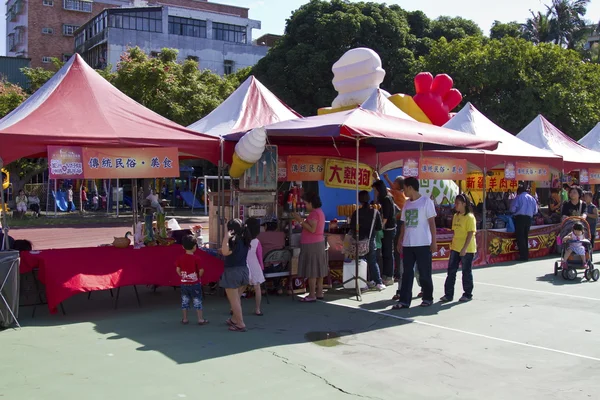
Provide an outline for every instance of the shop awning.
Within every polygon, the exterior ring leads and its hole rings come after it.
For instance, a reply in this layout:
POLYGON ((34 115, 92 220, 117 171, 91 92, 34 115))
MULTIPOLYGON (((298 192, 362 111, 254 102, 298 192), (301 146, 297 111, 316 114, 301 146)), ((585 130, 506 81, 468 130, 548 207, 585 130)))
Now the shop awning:
POLYGON ((600 166, 600 153, 588 149, 577 142, 562 132, 541 115, 539 115, 517 135, 518 138, 538 148, 543 149, 558 155, 562 156, 564 163, 564 170, 567 172, 591 165, 596 166, 600 166))
MULTIPOLYGON (((409 151, 471 148, 472 149, 496 149, 498 145, 498 140, 484 139, 431 125, 384 115, 374 112, 358 108, 353 110, 287 121, 269 125, 265 127, 269 140, 272 144, 280 144, 284 145, 299 144, 306 146, 329 145, 333 147, 338 146, 355 146, 356 139, 360 139, 361 146, 373 147, 377 152, 387 152, 404 150, 409 151)), ((237 140, 241 135, 227 135, 225 140, 237 140)))
POLYGON ((98 74, 77 53, 41 88, 22 104, 0 121, 0 156, 6 164, 23 157, 44 157, 47 152, 47 146, 128 147, 177 147, 182 155, 206 159, 216 164, 219 159, 219 139, 192 131, 165 118, 141 105, 121 92, 98 74))
POLYGON ((279 99, 254 77, 250 76, 247 80, 222 103, 209 114, 200 120, 190 125, 188 129, 209 135, 218 137, 234 133, 246 132, 252 129, 282 121, 302 117, 279 99))

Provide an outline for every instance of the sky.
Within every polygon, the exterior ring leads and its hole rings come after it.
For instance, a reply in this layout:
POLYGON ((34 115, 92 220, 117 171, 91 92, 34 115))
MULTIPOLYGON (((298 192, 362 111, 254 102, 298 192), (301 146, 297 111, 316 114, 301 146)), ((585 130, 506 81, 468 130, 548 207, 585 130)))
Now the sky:
MULTIPOLYGON (((529 10, 539 11, 545 9, 544 4, 550 2, 539 0, 423 0, 418 1, 410 0, 402 0, 398 1, 386 1, 387 4, 397 4, 408 11, 421 10, 432 19, 443 15, 454 16, 460 16, 464 18, 474 20, 482 29, 487 35, 495 19, 504 22, 516 21, 523 22, 529 17, 529 10)), ((253 37, 256 38, 265 33, 283 34, 286 20, 294 11, 307 2, 307 0, 219 0, 215 2, 246 7, 250 9, 250 18, 262 21, 262 30, 253 30, 253 37)), ((596 22, 600 20, 600 0, 592 0, 589 5, 586 19, 596 22)), ((4 55, 6 42, 5 20, 3 16, 0 21, 0 55, 4 55)), ((2 15, 6 13, 4 1, 1 1, 2 15)))

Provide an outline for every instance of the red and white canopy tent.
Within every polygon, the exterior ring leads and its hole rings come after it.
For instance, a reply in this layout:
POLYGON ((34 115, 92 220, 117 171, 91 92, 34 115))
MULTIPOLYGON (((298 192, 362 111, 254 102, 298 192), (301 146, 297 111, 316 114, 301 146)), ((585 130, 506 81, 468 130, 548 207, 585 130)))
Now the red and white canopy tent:
MULTIPOLYGON (((495 140, 500 141, 496 150, 476 150, 430 151, 423 155, 434 157, 466 158, 469 163, 481 170, 497 167, 508 161, 530 161, 544 163, 558 170, 562 170, 562 157, 533 146, 523 141, 496 125, 471 104, 467 103, 444 127, 459 132, 470 134, 482 139, 495 140)), ((419 156, 415 154, 408 154, 386 153, 379 156, 383 171, 391 169, 399 158, 410 156, 419 156)))
MULTIPOLYGON (((330 148, 338 152, 354 149, 356 160, 356 205, 358 214, 359 204, 358 199, 360 175, 359 159, 361 161, 361 148, 369 153, 381 153, 404 150, 428 150, 465 148, 493 150, 499 145, 497 140, 484 140, 471 135, 454 132, 447 129, 414 121, 393 117, 360 108, 352 110, 286 121, 264 127, 270 142, 274 144, 293 147, 300 150, 301 154, 315 154, 315 150, 330 148)), ((228 135, 225 140, 239 141, 240 135, 228 135)), ((357 299, 361 297, 360 286, 357 281, 355 283, 357 299)), ((354 279, 358 280, 358 257, 356 257, 356 271, 354 279)), ((355 231, 358 235, 359 229, 357 216, 355 231)), ((363 157, 362 161, 369 164, 363 157)))
POLYGON ((250 76, 247 80, 240 85, 226 100, 205 117, 187 127, 188 129, 205 134, 217 137, 221 137, 228 134, 243 132, 259 127, 282 121, 302 117, 279 99, 260 82, 254 76, 250 76))
POLYGON ((600 166, 600 154, 583 146, 562 132, 541 115, 539 115, 517 135, 518 138, 538 148, 546 150, 555 154, 559 155, 563 158, 564 172, 569 172, 587 166, 600 166))
MULTIPOLYGON (((90 67, 79 55, 75 54, 48 82, 23 103, 0 121, 0 166, 24 157, 45 157, 49 146, 85 146, 101 148, 130 148, 177 147, 181 156, 203 158, 216 164, 219 159, 219 139, 211 136, 199 134, 173 122, 144 107, 121 92, 90 67)), ((2 205, 4 200, 2 191, 2 205)))
POLYGON ((200 134, 175 123, 153 112, 125 95, 107 81, 87 64, 77 53, 42 87, 23 103, 0 121, 0 158, 7 164, 19 158, 45 156, 48 145, 59 146, 71 145, 101 147, 177 147, 182 155, 207 159, 216 164, 219 158, 219 140, 211 136, 200 134))
POLYGON ((593 151, 600 152, 600 121, 596 126, 581 139, 577 142, 581 145, 593 151))

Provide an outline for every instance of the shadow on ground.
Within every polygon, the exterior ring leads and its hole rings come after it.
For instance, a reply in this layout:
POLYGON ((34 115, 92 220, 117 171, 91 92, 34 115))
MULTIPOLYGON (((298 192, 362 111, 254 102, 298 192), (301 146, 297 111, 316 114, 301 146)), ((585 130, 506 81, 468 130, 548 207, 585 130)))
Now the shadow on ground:
POLYGON ((344 337, 407 324, 412 321, 395 319, 330 303, 338 299, 349 297, 348 293, 328 295, 326 302, 304 303, 293 301, 287 296, 278 297, 270 296, 270 305, 263 299, 263 317, 253 315, 254 299, 243 299, 247 332, 229 332, 225 321, 229 316, 229 306, 225 298, 216 294, 205 296, 204 307, 205 318, 210 320, 209 325, 201 326, 194 323, 194 318, 190 318, 190 325, 180 324, 181 316, 179 290, 163 287, 154 293, 149 288, 138 286, 142 308, 138 308, 133 289, 128 287, 122 289, 118 310, 113 309, 114 300, 107 291, 94 292, 90 300, 83 294, 72 297, 64 303, 67 315, 49 315, 46 306, 39 306, 33 319, 31 307, 21 307, 21 326, 63 326, 88 322, 95 324, 94 330, 106 336, 106 340, 127 340, 139 343, 138 351, 153 351, 161 353, 180 365, 262 349, 269 351, 278 346, 310 342, 317 346, 327 347, 344 344, 344 337), (329 334, 334 340, 325 339, 329 334))

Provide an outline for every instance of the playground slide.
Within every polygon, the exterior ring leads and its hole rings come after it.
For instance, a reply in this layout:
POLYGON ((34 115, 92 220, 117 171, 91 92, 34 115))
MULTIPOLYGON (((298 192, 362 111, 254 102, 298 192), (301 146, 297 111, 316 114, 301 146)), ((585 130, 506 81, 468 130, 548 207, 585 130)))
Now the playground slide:
POLYGON ((129 207, 132 208, 132 200, 131 198, 127 196, 123 196, 123 204, 124 204, 129 207))
POLYGON ((56 206, 59 211, 66 212, 68 208, 68 204, 66 200, 66 193, 60 191, 56 193, 52 190, 52 194, 55 199, 56 203, 56 206))
POLYGON ((204 204, 202 203, 196 198, 195 197, 193 193, 188 191, 189 192, 181 192, 180 194, 183 200, 186 204, 188 207, 192 207, 192 204, 194 208, 204 208, 204 204))

